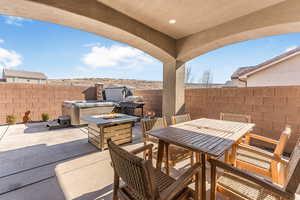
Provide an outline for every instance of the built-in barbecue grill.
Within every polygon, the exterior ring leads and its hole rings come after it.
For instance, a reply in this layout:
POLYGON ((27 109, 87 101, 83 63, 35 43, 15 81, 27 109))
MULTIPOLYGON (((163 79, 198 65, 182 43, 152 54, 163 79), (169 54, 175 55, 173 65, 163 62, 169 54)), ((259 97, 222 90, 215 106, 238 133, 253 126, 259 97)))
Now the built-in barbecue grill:
POLYGON ((143 116, 143 109, 144 103, 142 97, 137 96, 133 96, 133 94, 129 87, 123 86, 116 86, 114 87, 108 87, 103 90, 103 98, 108 101, 111 101, 118 102, 118 105, 116 106, 117 112, 124 113, 122 114, 134 115, 136 114, 135 110, 137 109, 141 109, 141 116, 143 116))
POLYGON ((120 110, 121 113, 129 115, 133 115, 137 114, 135 112, 136 109, 141 109, 141 116, 143 116, 143 110, 144 102, 120 102, 118 106, 119 106, 120 110))
POLYGON ((112 87, 108 87, 103 90, 103 100, 98 100, 76 101, 65 101, 62 106, 62 111, 63 115, 70 115, 71 125, 75 126, 82 125, 86 124, 86 121, 82 120, 83 117, 88 116, 116 112, 122 113, 130 115, 134 115, 136 109, 141 109, 141 115, 143 115, 143 109, 144 103, 141 97, 133 96, 131 91, 128 87, 122 86, 116 86, 112 87))

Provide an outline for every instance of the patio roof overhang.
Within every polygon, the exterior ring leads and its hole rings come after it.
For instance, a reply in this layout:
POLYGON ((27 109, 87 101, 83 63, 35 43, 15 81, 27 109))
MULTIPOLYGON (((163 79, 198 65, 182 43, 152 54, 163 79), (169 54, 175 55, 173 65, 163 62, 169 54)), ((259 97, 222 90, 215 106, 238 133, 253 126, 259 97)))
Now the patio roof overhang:
POLYGON ((25 17, 64 25, 94 33, 101 36, 125 43, 141 50, 164 62, 164 89, 163 102, 164 113, 168 115, 179 113, 184 110, 184 63, 195 57, 217 48, 230 44, 256 38, 280 34, 298 32, 300 31, 300 5, 298 0, 253 0, 249 1, 239 0, 212 0, 208 1, 202 0, 195 1, 191 0, 184 1, 178 0, 155 0, 151 1, 137 0, 124 1, 119 0, 7 0, 0 0, 0 13, 9 15, 25 17), (176 23, 169 23, 170 20, 176 20, 176 23))

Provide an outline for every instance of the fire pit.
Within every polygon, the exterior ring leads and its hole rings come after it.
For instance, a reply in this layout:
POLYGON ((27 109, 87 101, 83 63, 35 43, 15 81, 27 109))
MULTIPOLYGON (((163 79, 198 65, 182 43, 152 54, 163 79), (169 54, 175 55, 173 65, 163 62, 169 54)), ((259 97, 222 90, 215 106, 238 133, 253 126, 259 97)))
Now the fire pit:
POLYGON ((121 144, 128 143, 132 141, 132 129, 133 123, 139 118, 137 117, 118 113, 116 114, 106 114, 91 116, 87 116, 83 118, 88 124, 88 138, 89 142, 98 148, 98 149, 103 150, 107 148, 107 144, 106 139, 110 138, 117 144, 121 144))

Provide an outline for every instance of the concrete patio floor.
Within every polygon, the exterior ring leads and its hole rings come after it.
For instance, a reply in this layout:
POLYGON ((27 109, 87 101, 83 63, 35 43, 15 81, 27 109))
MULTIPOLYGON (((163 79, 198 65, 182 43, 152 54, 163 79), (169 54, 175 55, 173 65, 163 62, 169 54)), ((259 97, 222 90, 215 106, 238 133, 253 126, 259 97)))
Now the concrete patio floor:
MULTIPOLYGON (((49 131, 45 123, 34 123, 30 124, 21 124, 9 126, 0 126, 0 200, 64 200, 68 199, 77 200, 111 199, 113 176, 113 172, 110 164, 110 160, 108 151, 99 151, 87 141, 87 128, 69 128, 49 131)), ((129 150, 142 146, 140 125, 137 123, 133 129, 133 144, 123 145, 123 147, 129 150)), ((185 170, 186 163, 182 163, 176 171, 171 169, 172 174, 175 176, 185 170)))
MULTIPOLYGON (((20 124, 8 126, 0 126, 0 200, 64 200, 66 199, 55 177, 55 167, 61 163, 80 158, 89 154, 94 155, 107 162, 108 158, 107 151, 99 152, 95 147, 88 143, 87 139, 86 128, 69 128, 49 131, 45 123, 33 123, 29 124, 20 124)), ((139 124, 134 127, 134 141, 138 141, 140 137, 139 124)))
MULTIPOLYGON (((21 124, 9 126, 0 126, 0 200, 102 200, 110 200, 112 196, 113 171, 110 164, 110 160, 108 151, 98 151, 95 147, 88 143, 87 137, 86 128, 70 128, 50 131, 46 128, 45 123, 33 123, 31 124, 21 124)), ((141 131, 138 123, 133 130, 133 143, 123 146, 129 150, 141 146, 141 131)), ((188 161, 180 164, 175 169, 171 169, 171 174, 175 177, 183 172, 189 166, 188 161)))

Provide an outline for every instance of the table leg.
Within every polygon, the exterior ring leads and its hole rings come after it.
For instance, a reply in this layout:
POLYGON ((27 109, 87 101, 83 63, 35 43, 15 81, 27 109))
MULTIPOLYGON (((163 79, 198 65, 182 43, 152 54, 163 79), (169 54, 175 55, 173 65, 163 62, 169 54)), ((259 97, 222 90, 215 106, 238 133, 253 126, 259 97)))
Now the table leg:
POLYGON ((210 199, 212 200, 216 200, 216 166, 212 166, 211 164, 211 194, 210 199))
POLYGON ((203 197, 200 199, 205 200, 206 198, 206 157, 204 153, 202 153, 201 156, 201 162, 202 166, 201 175, 201 193, 202 193, 201 197, 203 197))
POLYGON ((225 159, 225 163, 229 163, 230 162, 229 155, 229 150, 226 150, 225 153, 224 157, 225 157, 224 161, 225 159))
POLYGON ((236 166, 236 162, 237 148, 237 144, 235 144, 232 146, 231 161, 232 164, 235 168, 236 166))
POLYGON ((170 175, 169 164, 169 144, 167 143, 165 143, 165 151, 166 155, 165 162, 166 174, 169 175, 170 175))
MULTIPOLYGON (((200 200, 201 198, 201 176, 200 172, 198 173, 196 173, 195 180, 195 195, 194 199, 196 200, 200 200)), ((196 163, 200 163, 200 153, 196 152, 195 155, 196 159, 196 163)))
POLYGON ((156 168, 161 170, 162 166, 162 165, 164 150, 165 143, 161 140, 159 140, 158 146, 158 150, 157 159, 156 168))

